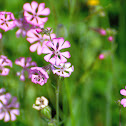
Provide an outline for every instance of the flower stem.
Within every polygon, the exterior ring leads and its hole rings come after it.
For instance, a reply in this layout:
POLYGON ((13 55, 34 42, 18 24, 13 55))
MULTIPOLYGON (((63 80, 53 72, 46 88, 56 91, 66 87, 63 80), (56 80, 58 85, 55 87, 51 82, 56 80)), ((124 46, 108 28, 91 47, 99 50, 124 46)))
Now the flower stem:
POLYGON ((61 79, 58 79, 56 92, 56 114, 57 126, 59 125, 59 83, 60 85, 59 80, 61 79))

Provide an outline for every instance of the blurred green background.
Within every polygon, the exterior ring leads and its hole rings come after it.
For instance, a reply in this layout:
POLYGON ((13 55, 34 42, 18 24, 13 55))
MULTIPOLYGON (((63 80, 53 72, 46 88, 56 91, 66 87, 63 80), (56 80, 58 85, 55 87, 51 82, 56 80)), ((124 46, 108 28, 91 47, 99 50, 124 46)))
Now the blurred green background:
MULTIPOLYGON (((126 44, 125 40, 126 26, 126 0, 100 0, 100 4, 96 7, 90 7, 87 3, 88 0, 35 0, 40 3, 45 1, 46 7, 50 8, 51 12, 45 27, 52 27, 54 31, 57 35, 57 37, 63 37, 71 43, 71 47, 67 50, 71 52, 71 58, 67 60, 72 63, 75 69, 71 76, 61 81, 60 88, 60 119, 64 122, 64 126, 119 126, 119 120, 120 106, 116 102, 124 97, 120 95, 120 89, 124 88, 126 83, 126 67, 125 63, 126 59, 126 44), (95 32, 89 28, 112 28, 117 30, 117 34, 115 37, 114 45, 110 42, 108 42, 107 37, 102 36, 96 32, 95 32), (100 11, 93 12, 94 9, 98 10, 98 6, 102 6, 106 16, 100 16, 100 11), (104 60, 98 60, 98 54, 105 52, 108 54, 104 60)), ((35 102, 36 97, 45 96, 49 101, 49 105, 51 108, 53 117, 55 117, 56 109, 55 100, 56 102, 55 92, 55 88, 51 85, 56 85, 56 81, 55 76, 51 73, 47 83, 44 86, 36 85, 29 80, 22 83, 16 75, 17 71, 21 70, 20 66, 16 66, 14 63, 15 59, 19 57, 27 57, 31 56, 33 60, 37 62, 39 68, 48 64, 43 59, 44 55, 38 56, 36 52, 32 53, 28 50, 30 45, 26 40, 26 38, 16 38, 15 33, 18 28, 3 33, 2 46, 3 50, 2 54, 6 55, 13 62, 13 66, 10 71, 9 75, 5 77, 0 77, 1 87, 3 87, 14 96, 17 96, 20 103, 20 115, 15 122, 11 122, 5 123, 2 121, 0 121, 0 126, 47 126, 47 123, 42 120, 39 115, 38 111, 32 108, 32 106, 35 102)), ((22 9, 23 4, 27 2, 31 2, 31 0, 0 0, 0 11, 14 12, 15 18, 19 18, 19 13, 22 9)), ((126 108, 121 107, 121 120, 122 126, 126 126, 126 108)))

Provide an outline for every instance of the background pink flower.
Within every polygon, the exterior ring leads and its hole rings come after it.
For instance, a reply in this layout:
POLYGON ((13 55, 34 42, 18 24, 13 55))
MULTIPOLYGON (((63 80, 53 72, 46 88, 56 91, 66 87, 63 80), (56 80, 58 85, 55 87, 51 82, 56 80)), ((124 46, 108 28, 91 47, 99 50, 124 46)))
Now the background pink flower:
POLYGON ((17 72, 17 76, 20 76, 20 80, 24 81, 25 79, 25 71, 27 71, 29 79, 31 76, 30 71, 30 67, 38 65, 34 62, 33 62, 31 57, 29 57, 25 59, 25 57, 20 57, 20 58, 15 60, 15 64, 20 66, 24 69, 21 70, 21 72, 17 72))
POLYGON ((4 119, 5 122, 11 121, 15 121, 16 119, 16 115, 19 115, 20 114, 19 109, 19 103, 17 102, 17 98, 16 97, 12 97, 10 93, 6 93, 6 94, 1 95, 5 97, 2 97, 0 100, 0 120, 4 119))

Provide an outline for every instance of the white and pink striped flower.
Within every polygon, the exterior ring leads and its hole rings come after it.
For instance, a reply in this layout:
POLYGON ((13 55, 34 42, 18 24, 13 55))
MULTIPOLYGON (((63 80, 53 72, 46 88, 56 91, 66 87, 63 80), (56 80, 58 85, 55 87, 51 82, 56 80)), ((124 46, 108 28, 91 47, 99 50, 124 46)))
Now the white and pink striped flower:
POLYGON ((40 3, 39 5, 36 1, 32 1, 30 6, 30 3, 25 3, 23 6, 24 12, 24 16, 27 22, 31 24, 36 26, 40 26, 44 24, 46 21, 47 23, 48 17, 45 16, 48 16, 50 13, 50 9, 49 8, 45 8, 45 3, 40 3))

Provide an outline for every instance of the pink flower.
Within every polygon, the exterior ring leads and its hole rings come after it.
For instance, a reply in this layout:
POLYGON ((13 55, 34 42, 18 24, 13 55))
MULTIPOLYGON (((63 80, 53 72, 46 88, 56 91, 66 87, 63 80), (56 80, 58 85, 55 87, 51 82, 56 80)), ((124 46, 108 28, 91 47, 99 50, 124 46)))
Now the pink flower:
POLYGON ((123 107, 126 107, 126 99, 125 98, 121 100, 121 105, 123 105, 123 107))
POLYGON ((53 73, 58 75, 62 77, 69 77, 74 70, 74 66, 71 66, 71 63, 67 62, 69 63, 62 63, 58 66, 54 65, 53 67, 52 65, 52 69, 53 73))
POLYGON ((12 97, 10 93, 5 93, 7 94, 2 94, 3 98, 0 99, 0 120, 4 119, 4 122, 13 121, 17 120, 16 119, 16 115, 19 115, 20 114, 19 109, 19 103, 17 102, 17 98, 16 97, 12 97))
POLYGON ((15 19, 13 13, 9 12, 0 12, 0 28, 4 30, 5 31, 7 31, 14 28, 15 26, 15 19))
POLYGON ((35 28, 35 26, 30 26, 29 22, 28 24, 27 21, 23 18, 19 18, 21 19, 15 20, 15 22, 17 27, 19 28, 16 33, 16 37, 18 37, 20 36, 21 33, 23 38, 24 37, 26 36, 26 32, 32 28, 35 28))
POLYGON ((70 41, 65 41, 64 43, 64 38, 54 38, 53 41, 51 41, 47 42, 43 49, 43 53, 46 54, 48 54, 43 58, 48 62, 49 62, 54 65, 61 65, 59 64, 67 62, 67 59, 65 58, 69 58, 71 57, 69 52, 68 51, 62 52, 60 52, 61 49, 68 48, 71 46, 69 42, 70 41))
POLYGON ((109 36, 108 39, 108 41, 112 42, 114 39, 114 37, 113 36, 109 36))
POLYGON ((126 89, 121 89, 120 92, 120 94, 126 96, 126 89))
POLYGON ((47 82, 47 80, 49 77, 47 73, 43 68, 39 67, 33 67, 29 70, 31 70, 31 81, 36 84, 38 84, 42 86, 43 85, 47 82))
POLYGON ((0 74, 1 76, 5 76, 9 74, 9 68, 4 68, 8 66, 11 67, 12 67, 12 63, 11 60, 7 59, 7 57, 2 55, 0 57, 0 74))
POLYGON ((29 79, 31 77, 30 70, 31 65, 32 66, 36 66, 36 64, 34 61, 33 63, 31 57, 26 58, 26 61, 24 57, 20 57, 20 58, 15 60, 15 64, 20 66, 24 69, 21 70, 21 72, 17 72, 17 75, 20 76, 20 80, 24 81, 25 79, 25 71, 27 71, 29 79))
POLYGON ((99 57, 100 60, 103 60, 105 58, 104 54, 100 54, 99 57))
POLYGON ((30 3, 25 3, 23 6, 24 12, 24 16, 28 23, 32 24, 36 26, 39 26, 44 24, 48 19, 47 17, 43 17, 49 15, 50 13, 50 9, 49 8, 45 8, 45 3, 42 3, 38 4, 37 2, 33 1, 32 1, 30 6, 30 3))
MULTIPOLYGON (((121 89, 120 92, 120 94, 126 96, 126 86, 125 89, 121 89)), ((121 100, 121 104, 125 107, 126 107, 126 99, 125 98, 121 100)))
POLYGON ((102 29, 99 29, 99 33, 104 36, 106 35, 106 30, 102 29))
POLYGON ((33 45, 30 46, 30 50, 31 52, 35 52, 37 49, 37 53, 38 55, 42 54, 43 49, 45 44, 46 43, 51 39, 56 38, 56 35, 52 33, 49 35, 51 36, 49 36, 45 34, 43 35, 38 33, 37 30, 41 30, 39 29, 32 29, 28 31, 27 34, 27 41, 31 43, 33 45))

